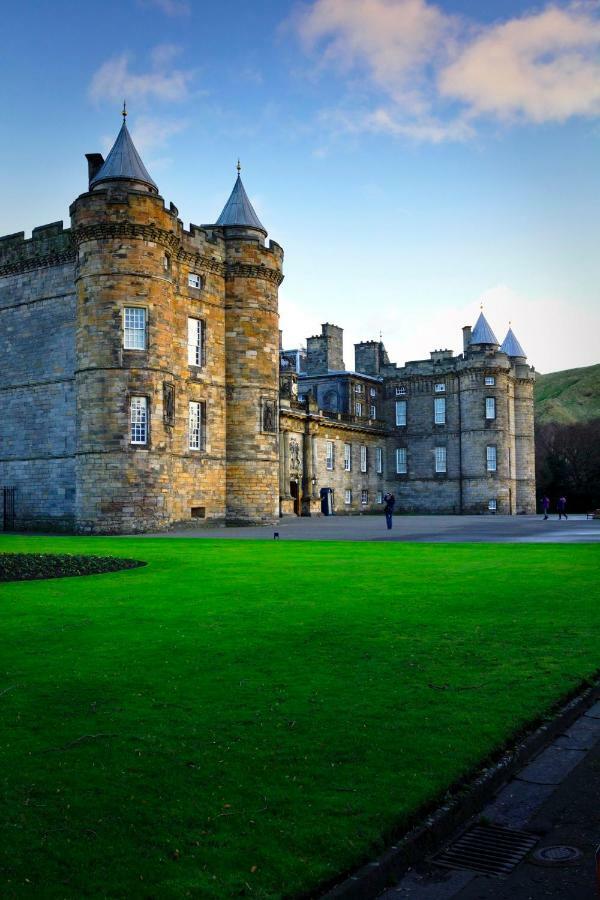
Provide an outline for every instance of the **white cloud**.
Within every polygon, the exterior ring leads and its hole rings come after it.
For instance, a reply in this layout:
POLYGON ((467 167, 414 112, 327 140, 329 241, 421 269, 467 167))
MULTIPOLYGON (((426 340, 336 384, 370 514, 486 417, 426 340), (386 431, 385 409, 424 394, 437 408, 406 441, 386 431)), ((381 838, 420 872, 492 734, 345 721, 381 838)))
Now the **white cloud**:
POLYGON ((151 153, 164 147, 173 136, 180 133, 186 129, 189 123, 186 119, 160 119, 149 116, 141 116, 136 118, 132 127, 132 136, 137 149, 142 153, 151 153))
POLYGON ((563 121, 572 116, 597 116, 600 112, 600 20, 597 3, 575 3, 563 8, 552 6, 541 12, 496 25, 481 32, 462 52, 454 62, 440 72, 439 87, 442 95, 456 99, 466 104, 471 115, 490 114, 504 118, 518 116, 533 122, 563 121))
POLYGON ((463 140, 474 135, 477 117, 485 116, 534 122, 563 121, 574 116, 590 117, 600 115, 600 3, 596 0, 582 0, 561 5, 552 4, 537 12, 485 26, 446 14, 439 6, 424 0, 316 0, 295 17, 294 27, 306 51, 319 61, 317 69, 334 68, 346 81, 346 91, 337 108, 323 111, 322 116, 335 130, 380 132, 425 141, 463 140))
POLYGON ((184 101, 188 96, 190 84, 194 76, 194 71, 169 67, 179 50, 174 45, 159 45, 150 52, 150 66, 148 70, 135 72, 131 69, 130 57, 126 53, 113 57, 102 64, 93 76, 89 91, 90 97, 95 101, 122 102, 123 98, 134 101, 154 100, 174 102, 184 101))

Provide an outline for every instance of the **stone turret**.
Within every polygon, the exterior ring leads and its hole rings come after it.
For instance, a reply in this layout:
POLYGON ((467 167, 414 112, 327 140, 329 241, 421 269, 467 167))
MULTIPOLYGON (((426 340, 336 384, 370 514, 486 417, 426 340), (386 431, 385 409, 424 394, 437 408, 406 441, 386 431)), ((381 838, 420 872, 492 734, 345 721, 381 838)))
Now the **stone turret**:
POLYGON ((173 383, 174 344, 171 326, 174 306, 175 276, 173 253, 177 246, 178 219, 165 206, 133 145, 124 122, 108 158, 92 178, 89 191, 77 198, 70 209, 77 254, 75 281, 77 300, 76 337, 76 523, 78 530, 107 532, 152 530, 166 526, 170 520, 168 501, 172 476, 168 429, 163 426, 163 383, 173 383), (139 309, 143 329, 136 349, 129 349, 123 340, 125 307, 139 309), (134 445, 131 440, 131 398, 139 398, 144 441, 134 445))
POLYGON ((234 522, 272 521, 279 516, 279 451, 278 428, 279 351, 278 289, 283 277, 282 272, 283 250, 272 240, 265 246, 266 231, 250 203, 240 177, 238 164, 238 176, 231 195, 216 223, 224 240, 226 265, 225 304, 226 420, 226 487, 227 521, 234 522))

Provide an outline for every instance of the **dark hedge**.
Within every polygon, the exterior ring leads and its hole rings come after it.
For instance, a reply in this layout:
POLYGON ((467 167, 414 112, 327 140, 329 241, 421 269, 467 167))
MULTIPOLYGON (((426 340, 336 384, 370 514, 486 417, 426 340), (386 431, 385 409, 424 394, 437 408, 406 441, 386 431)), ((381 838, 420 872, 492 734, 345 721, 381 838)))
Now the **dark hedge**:
POLYGON ((137 560, 121 558, 88 556, 43 554, 24 554, 0 553, 0 582, 68 577, 107 573, 146 565, 146 563, 137 560))

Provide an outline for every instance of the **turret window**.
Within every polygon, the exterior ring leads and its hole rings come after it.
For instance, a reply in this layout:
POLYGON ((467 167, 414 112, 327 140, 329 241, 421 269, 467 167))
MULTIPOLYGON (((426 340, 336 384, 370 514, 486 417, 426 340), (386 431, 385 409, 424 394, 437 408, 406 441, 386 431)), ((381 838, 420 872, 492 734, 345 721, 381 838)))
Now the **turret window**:
POLYGON ((493 397, 485 397, 485 416, 486 420, 494 420, 496 417, 496 399, 493 397))
POLYGON ((188 286, 198 290, 202 288, 202 278, 200 274, 194 273, 189 273, 188 278, 188 286))
POLYGON ((190 317, 188 320, 188 364, 191 366, 201 367, 204 363, 204 324, 202 320, 190 317))
POLYGON ((407 390, 405 386, 397 386, 395 389, 395 393, 397 396, 401 396, 406 395, 407 391, 407 390))
POLYGON ((407 406, 407 400, 400 400, 396 402, 395 406, 396 416, 396 426, 406 426, 407 406))
POLYGON ((124 349, 145 350, 147 345, 146 335, 147 331, 147 322, 146 309, 134 307, 125 307, 123 311, 123 345, 124 349))
POLYGON ((488 472, 496 472, 497 468, 497 449, 495 445, 488 445, 486 448, 486 466, 488 472))
POLYGON ((205 450, 205 402, 191 401, 189 404, 189 448, 192 450, 205 450))
POLYGON ((147 445, 148 441, 148 402, 146 397, 140 396, 132 396, 130 399, 130 441, 132 445, 147 445))
POLYGON ((486 386, 494 386, 495 384, 495 377, 490 375, 484 377, 484 382, 486 386))

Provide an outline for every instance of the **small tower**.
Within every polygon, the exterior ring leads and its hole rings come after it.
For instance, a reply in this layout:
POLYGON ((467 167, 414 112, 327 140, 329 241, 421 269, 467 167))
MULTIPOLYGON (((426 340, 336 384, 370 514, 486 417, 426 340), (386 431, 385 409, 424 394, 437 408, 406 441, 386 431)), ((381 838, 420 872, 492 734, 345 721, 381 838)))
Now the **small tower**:
POLYGON ((509 325, 508 331, 500 348, 500 352, 504 353, 509 357, 514 375, 514 472, 516 491, 516 511, 536 512, 535 469, 534 401, 533 397, 535 374, 527 363, 527 356, 522 346, 509 325))
POLYGON ((77 259, 75 277, 77 301, 76 338, 76 486, 75 519, 78 531, 118 532, 154 530, 168 526, 172 472, 169 429, 163 423, 164 382, 173 382, 174 351, 172 326, 175 286, 172 258, 177 242, 177 217, 166 209, 155 184, 141 160, 127 128, 124 109, 122 126, 106 161, 98 154, 88 154, 89 190, 77 197, 70 209, 77 259), (124 340, 127 325, 137 328, 135 341, 124 340), (139 416, 137 439, 132 438, 132 414, 139 416))
POLYGON ((273 521, 279 514, 279 444, 278 439, 279 345, 278 289, 282 279, 283 250, 272 240, 265 246, 266 231, 255 212, 243 186, 238 160, 237 176, 232 192, 216 223, 224 239, 226 266, 225 300, 226 426, 226 517, 229 522, 273 521))

